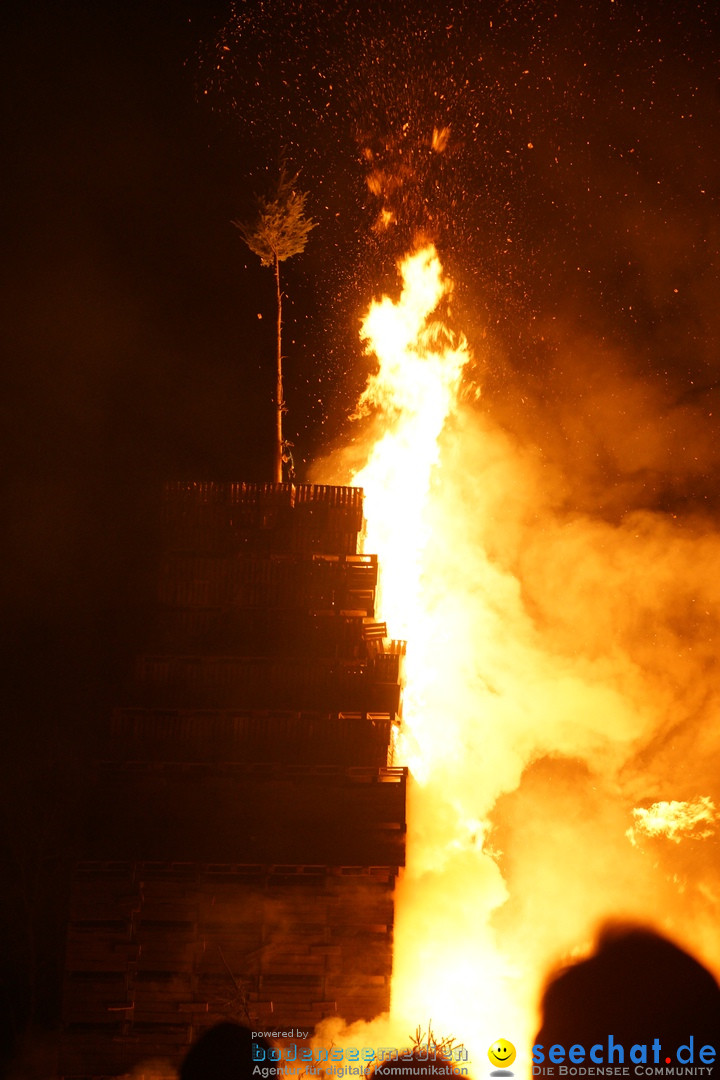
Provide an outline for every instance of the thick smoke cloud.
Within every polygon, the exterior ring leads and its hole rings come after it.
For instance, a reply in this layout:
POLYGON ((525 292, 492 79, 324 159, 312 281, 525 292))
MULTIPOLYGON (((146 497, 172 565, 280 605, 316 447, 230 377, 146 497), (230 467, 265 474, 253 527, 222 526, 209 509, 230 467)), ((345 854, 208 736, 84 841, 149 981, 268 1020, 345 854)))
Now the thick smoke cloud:
POLYGON ((699 462, 667 447, 661 429, 693 433, 690 410, 668 408, 659 391, 644 392, 623 366, 621 357, 588 340, 574 375, 552 401, 532 402, 514 431, 508 413, 491 399, 463 408, 445 430, 426 519, 433 524, 423 563, 422 603, 433 630, 421 662, 436 672, 423 686, 422 716, 410 716, 403 750, 419 776, 409 802, 409 868, 397 901, 395 1005, 422 1011, 424 1000, 438 1025, 478 1047, 507 1016, 529 1037, 540 982, 554 962, 589 943, 597 924, 607 918, 649 919, 720 971, 720 944, 716 924, 718 821, 711 821, 706 837, 690 827, 677 845, 666 837, 629 839, 634 809, 669 800, 693 802, 704 796, 720 806, 718 696, 714 675, 720 626, 720 534, 710 514, 650 508, 714 466, 714 452, 696 434, 699 462), (469 1030, 468 997, 489 1019, 469 1030), (538 440, 530 432, 541 416, 538 440))

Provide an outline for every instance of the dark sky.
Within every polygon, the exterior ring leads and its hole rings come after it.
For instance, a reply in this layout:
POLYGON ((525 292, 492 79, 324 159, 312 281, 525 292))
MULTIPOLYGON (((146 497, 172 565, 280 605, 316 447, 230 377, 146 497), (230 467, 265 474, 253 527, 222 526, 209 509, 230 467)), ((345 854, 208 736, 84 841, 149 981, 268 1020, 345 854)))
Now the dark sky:
MULTIPOLYGON (((271 393, 262 376, 259 309, 270 315, 270 282, 250 265, 229 222, 244 181, 238 152, 229 155, 223 133, 195 103, 192 68, 185 66, 213 19, 199 4, 14 4, 3 32, 7 161, 4 326, 8 346, 3 401, 3 433, 6 578, 4 588, 18 683, 25 682, 30 660, 49 664, 47 697, 86 698, 89 685, 103 678, 92 658, 97 649, 108 662, 106 614, 119 608, 124 619, 140 599, 153 536, 152 511, 161 482, 170 476, 262 476, 269 450, 261 419, 271 393)), ((45 701, 41 684, 29 696, 45 701)))

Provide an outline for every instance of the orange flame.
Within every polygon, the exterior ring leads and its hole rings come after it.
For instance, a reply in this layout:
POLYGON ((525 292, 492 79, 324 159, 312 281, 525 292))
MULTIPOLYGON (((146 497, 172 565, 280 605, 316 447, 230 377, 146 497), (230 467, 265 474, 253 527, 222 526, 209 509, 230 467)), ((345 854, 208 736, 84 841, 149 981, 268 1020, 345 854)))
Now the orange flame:
POLYGON ((640 836, 655 837, 664 837, 678 845, 685 836, 697 839, 706 839, 713 835, 720 816, 711 798, 704 796, 692 801, 660 801, 647 808, 633 808, 634 825, 625 833, 633 844, 637 844, 640 836))
POLYGON ((448 759, 457 755, 460 714, 442 715, 448 708, 447 678, 461 677, 447 651, 462 652, 456 639, 443 642, 438 622, 432 576, 432 495, 443 432, 457 413, 461 377, 471 357, 464 336, 457 339, 438 318, 438 309, 452 292, 434 248, 428 245, 404 260, 400 267, 403 287, 398 301, 385 297, 372 305, 360 333, 379 363, 359 401, 358 416, 373 411, 385 430, 371 449, 367 465, 352 478, 365 492, 365 549, 377 553, 381 572, 377 605, 392 637, 409 638, 399 755, 425 789, 411 794, 408 869, 397 908, 392 1009, 400 1032, 412 1030, 420 1020, 430 1021, 445 1035, 456 1035, 467 1044, 478 1031, 479 1012, 485 1014, 480 1042, 492 1043, 493 1022, 506 970, 495 950, 490 932, 478 924, 477 911, 444 895, 453 868, 463 889, 480 892, 492 908, 505 900, 505 890, 495 863, 483 851, 486 824, 459 805, 449 810, 447 832, 441 840, 418 837, 422 816, 414 814, 420 801, 427 807, 441 806, 431 782, 446 783, 448 759))
POLYGON ((353 477, 354 482, 365 489, 366 548, 378 554, 382 572, 379 605, 394 637, 408 636, 420 597, 420 554, 427 540, 428 526, 424 519, 432 469, 438 459, 438 438, 455 405, 461 376, 469 356, 464 338, 456 344, 444 326, 430 317, 450 290, 433 247, 426 247, 404 261, 401 267, 403 290, 397 303, 386 297, 374 303, 362 325, 361 336, 378 360, 378 371, 371 376, 359 402, 357 416, 374 410, 387 430, 372 449, 367 465, 353 477))
MULTIPOLYGON (((381 432, 353 481, 365 489, 366 551, 378 553, 381 573, 377 612, 393 637, 408 638, 399 761, 410 766, 407 866, 396 896, 395 941, 391 1014, 345 1031, 336 1021, 319 1034, 336 1042, 403 1046, 419 1024, 462 1041, 470 1051, 469 1075, 485 1074, 487 1047, 502 1036, 519 1048, 515 1074, 530 1073, 529 1051, 541 981, 550 966, 589 940, 597 923, 609 917, 645 919, 657 910, 659 926, 709 962, 720 959, 717 913, 720 882, 685 849, 687 887, 680 898, 675 877, 626 841, 628 810, 674 775, 663 731, 677 731, 677 717, 696 700, 686 687, 702 688, 701 667, 678 667, 675 690, 664 669, 677 654, 671 621, 650 651, 643 620, 661 625, 657 603, 666 582, 683 580, 703 598, 720 573, 696 581, 686 568, 720 563, 720 546, 707 539, 688 559, 689 540, 672 536, 669 525, 637 516, 620 526, 558 514, 552 500, 563 485, 531 447, 521 446, 485 416, 459 407, 459 393, 470 359, 464 338, 455 338, 438 317, 452 292, 433 247, 425 247, 401 263, 401 297, 374 302, 362 326, 363 341, 378 363, 358 406, 359 415, 371 413, 381 432), (511 903, 494 845, 507 842, 511 903), (660 589, 648 581, 653 565, 660 589)), ((688 802, 660 804, 635 813, 634 839, 663 820, 666 837, 700 836, 710 827, 715 804, 678 792, 688 802)), ((718 740, 709 726, 703 729, 705 752, 691 782, 710 792, 718 740)), ((702 601, 720 617, 720 588, 702 601)), ((338 481, 327 465, 318 468, 318 479, 338 481)), ((668 603, 668 618, 676 619, 677 603, 668 603)))
POLYGON ((427 515, 433 472, 439 457, 439 441, 445 425, 456 411, 462 373, 470 358, 465 338, 456 340, 434 313, 452 291, 433 246, 427 246, 405 259, 400 268, 403 286, 400 298, 394 303, 388 296, 373 304, 362 325, 361 336, 379 363, 359 401, 357 416, 373 410, 385 429, 371 450, 367 465, 352 478, 365 492, 365 549, 378 554, 380 569, 378 607, 392 637, 413 639, 406 661, 406 685, 404 699, 405 730, 401 752, 417 776, 426 776, 434 751, 427 744, 421 754, 412 752, 423 727, 428 738, 437 727, 422 723, 428 712, 423 706, 429 684, 437 677, 434 623, 426 608, 429 592, 422 561, 432 527, 427 515))

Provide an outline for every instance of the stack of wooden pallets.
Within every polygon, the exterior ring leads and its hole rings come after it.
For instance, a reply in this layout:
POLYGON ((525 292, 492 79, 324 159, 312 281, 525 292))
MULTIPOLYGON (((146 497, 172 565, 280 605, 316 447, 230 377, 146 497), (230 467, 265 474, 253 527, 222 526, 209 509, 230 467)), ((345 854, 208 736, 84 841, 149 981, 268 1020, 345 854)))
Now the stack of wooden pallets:
POLYGON ((148 624, 148 650, 139 658, 125 700, 111 716, 111 759, 98 764, 85 841, 85 859, 76 869, 71 904, 65 973, 61 1075, 69 1078, 118 1076, 153 1058, 177 1064, 202 1029, 224 1018, 245 1021, 257 1029, 312 1028, 325 1016, 339 1015, 349 1022, 370 1018, 389 1007, 394 882, 404 859, 406 770, 392 767, 393 730, 399 723, 403 643, 387 641, 385 625, 375 621, 376 558, 356 553, 363 501, 359 489, 306 485, 172 484, 166 490, 163 511, 166 545, 160 566, 157 604, 148 624))

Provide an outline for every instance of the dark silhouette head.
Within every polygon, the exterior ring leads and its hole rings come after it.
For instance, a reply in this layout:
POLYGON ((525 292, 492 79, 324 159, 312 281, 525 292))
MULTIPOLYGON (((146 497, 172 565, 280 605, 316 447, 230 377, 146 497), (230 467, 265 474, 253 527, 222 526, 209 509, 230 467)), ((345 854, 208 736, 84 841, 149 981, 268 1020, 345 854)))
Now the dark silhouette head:
POLYGON ((684 950, 649 929, 631 926, 608 926, 601 932, 595 953, 587 959, 565 969, 550 979, 543 995, 541 1027, 534 1044, 543 1044, 546 1053, 554 1043, 568 1048, 576 1043, 588 1048, 597 1043, 605 1044, 610 1034, 627 1052, 635 1044, 650 1044, 658 1037, 663 1051, 674 1059, 678 1046, 687 1044, 689 1035, 693 1035, 696 1048, 710 1043, 720 1052, 720 989, 710 972, 684 950))
MULTIPOLYGON (((222 1022, 206 1030, 190 1048, 181 1066, 179 1080, 251 1080, 255 1064, 252 1053, 253 1043, 267 1053, 271 1045, 261 1037, 253 1038, 250 1029, 232 1022, 222 1022)), ((266 1058, 261 1067, 270 1067, 277 1071, 277 1066, 266 1058)))

